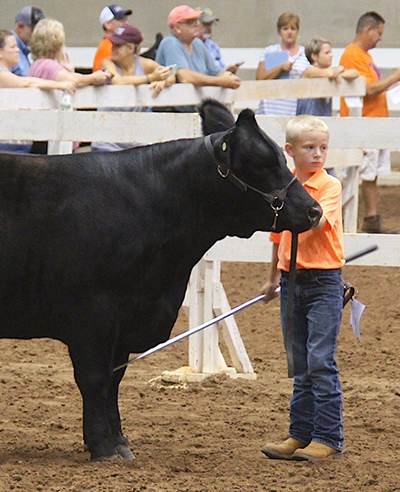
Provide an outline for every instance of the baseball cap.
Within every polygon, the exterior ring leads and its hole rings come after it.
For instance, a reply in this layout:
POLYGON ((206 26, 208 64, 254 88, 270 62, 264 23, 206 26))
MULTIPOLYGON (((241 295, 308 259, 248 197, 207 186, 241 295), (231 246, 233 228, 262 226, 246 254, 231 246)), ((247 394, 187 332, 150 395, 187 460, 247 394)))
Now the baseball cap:
POLYGON ((183 21, 197 19, 201 16, 203 12, 196 10, 192 8, 187 5, 180 5, 171 10, 168 17, 168 24, 171 28, 176 24, 183 21))
POLYGON ((213 11, 208 7, 205 8, 201 7, 197 7, 196 10, 204 11, 203 12, 203 14, 199 18, 201 22, 205 23, 218 22, 219 20, 213 13, 213 11))
POLYGON ((15 24, 21 22, 26 25, 34 26, 41 20, 45 18, 44 12, 40 8, 29 5, 31 6, 26 6, 17 12, 15 20, 15 24))
POLYGON ((117 5, 110 5, 105 7, 104 7, 100 14, 99 19, 100 23, 103 25, 104 23, 109 21, 115 18, 117 19, 121 19, 123 17, 128 16, 132 14, 132 10, 130 9, 125 10, 121 7, 117 5))
POLYGON ((108 38, 113 44, 118 45, 122 45, 126 43, 139 44, 142 42, 143 38, 140 30, 137 28, 128 24, 124 24, 116 29, 112 35, 108 38))

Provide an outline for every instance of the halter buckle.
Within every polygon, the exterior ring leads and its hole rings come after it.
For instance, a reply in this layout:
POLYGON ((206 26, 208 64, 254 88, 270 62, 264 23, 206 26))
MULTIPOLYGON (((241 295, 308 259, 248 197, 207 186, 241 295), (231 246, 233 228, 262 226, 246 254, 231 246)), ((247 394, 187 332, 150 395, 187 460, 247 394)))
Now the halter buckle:
POLYGON ((226 173, 224 175, 224 171, 223 173, 221 165, 218 165, 217 167, 217 171, 219 175, 223 178, 227 178, 230 172, 230 170, 228 169, 226 169, 226 173))

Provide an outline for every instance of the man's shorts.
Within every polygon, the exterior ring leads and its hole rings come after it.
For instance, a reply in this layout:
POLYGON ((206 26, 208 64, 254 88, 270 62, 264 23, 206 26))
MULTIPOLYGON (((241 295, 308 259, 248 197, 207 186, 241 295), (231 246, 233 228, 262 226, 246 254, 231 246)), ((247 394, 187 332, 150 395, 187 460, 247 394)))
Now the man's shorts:
POLYGON ((390 150, 384 149, 364 149, 364 153, 361 167, 360 172, 360 178, 364 181, 374 181, 378 175, 385 175, 391 173, 390 154, 390 150))

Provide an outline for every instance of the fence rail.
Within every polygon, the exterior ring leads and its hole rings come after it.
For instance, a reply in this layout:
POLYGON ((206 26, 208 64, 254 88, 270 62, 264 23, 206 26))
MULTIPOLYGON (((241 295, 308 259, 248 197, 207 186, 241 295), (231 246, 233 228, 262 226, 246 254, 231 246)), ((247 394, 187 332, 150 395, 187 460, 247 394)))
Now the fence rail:
MULTIPOLYGON (((207 87, 197 88, 190 84, 176 84, 162 91, 157 98, 152 98, 148 85, 136 86, 109 86, 95 87, 91 86, 79 89, 72 98, 72 105, 74 109, 94 109, 104 107, 118 108, 139 106, 154 107, 197 105, 204 99, 210 97, 217 99, 225 104, 232 104, 237 101, 257 100, 264 98, 273 99, 285 97, 305 98, 312 97, 357 96, 365 96, 365 79, 361 77, 351 82, 344 81, 340 84, 326 79, 305 79, 277 81, 243 81, 239 89, 235 90, 216 87, 207 87)), ((32 109, 58 109, 61 101, 62 91, 46 91, 38 89, 7 89, 1 88, 0 93, 0 109, 7 110, 32 109)))

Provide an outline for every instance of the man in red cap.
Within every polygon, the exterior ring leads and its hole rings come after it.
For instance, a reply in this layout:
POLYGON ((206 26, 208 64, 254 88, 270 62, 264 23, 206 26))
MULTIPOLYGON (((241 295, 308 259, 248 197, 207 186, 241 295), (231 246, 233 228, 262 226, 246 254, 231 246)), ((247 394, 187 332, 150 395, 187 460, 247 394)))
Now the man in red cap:
POLYGON ((111 57, 112 51, 112 44, 109 38, 115 31, 118 28, 127 22, 127 16, 132 14, 132 9, 124 9, 117 5, 111 5, 103 8, 99 16, 99 20, 105 32, 104 37, 98 46, 94 60, 93 71, 94 72, 101 69, 103 60, 111 57))
POLYGON ((205 45, 198 37, 199 33, 199 19, 203 12, 192 8, 186 5, 181 5, 176 7, 169 13, 168 20, 168 24, 171 29, 171 34, 163 39, 157 51, 156 61, 161 65, 167 66, 172 65, 177 65, 177 76, 180 83, 190 83, 196 86, 216 86, 237 89, 240 85, 241 79, 232 73, 227 71, 221 71, 221 67, 218 65, 205 45))

